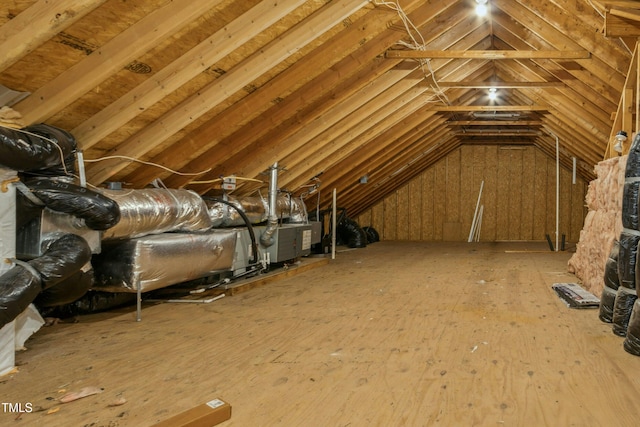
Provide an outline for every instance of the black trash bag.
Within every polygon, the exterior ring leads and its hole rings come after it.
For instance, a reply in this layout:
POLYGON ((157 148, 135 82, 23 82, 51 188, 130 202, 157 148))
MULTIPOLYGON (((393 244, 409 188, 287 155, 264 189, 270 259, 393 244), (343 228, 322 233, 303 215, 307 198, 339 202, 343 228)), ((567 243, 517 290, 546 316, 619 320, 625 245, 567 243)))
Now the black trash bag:
POLYGON ((367 243, 374 243, 380 241, 380 237, 378 232, 371 226, 367 226, 362 228, 365 232, 367 236, 367 243))
POLYGON ((120 219, 120 210, 118 205, 114 200, 92 190, 70 183, 58 180, 45 178, 32 178, 26 180, 25 183, 36 197, 42 201, 48 209, 69 214, 84 220, 88 228, 95 230, 106 230, 116 225, 120 219))
POLYGON ((40 313, 46 317, 68 318, 80 315, 102 312, 122 307, 135 305, 138 294, 125 292, 117 293, 113 293, 89 290, 86 294, 79 299, 69 304, 44 309, 40 313))
POLYGON ((366 247, 367 241, 367 236, 363 229, 358 225, 356 221, 346 217, 343 217, 337 225, 336 231, 342 241, 346 243, 349 248, 361 248, 366 247))
POLYGON ((602 294, 600 298, 599 313, 599 319, 606 323, 613 323, 613 314, 615 303, 615 299, 617 291, 605 285, 603 289, 602 294))
POLYGON ((627 161, 625 169, 625 178, 634 177, 640 177, 640 134, 637 134, 634 138, 630 146, 628 154, 627 161))
POLYGON ((639 221, 638 219, 639 211, 640 181, 635 181, 631 182, 625 182, 623 189, 622 210, 622 223, 624 228, 635 230, 639 230, 639 221))
POLYGON ((94 281, 94 274, 92 268, 86 271, 80 270, 53 286, 44 290, 37 296, 33 302, 42 313, 41 309, 69 304, 79 299, 85 295, 93 285, 94 281))
POLYGON ((619 244, 619 240, 615 240, 605 266, 604 277, 604 285, 614 290, 617 290, 620 284, 618 273, 619 244))
POLYGON ((41 290, 41 282, 36 271, 25 267, 21 265, 17 265, 4 273, 0 278, 0 328, 12 321, 30 305, 41 290))
POLYGON ((632 310, 637 297, 635 289, 631 289, 621 286, 617 291, 614 305, 614 309, 612 319, 612 329, 614 334, 622 337, 626 336, 629 322, 632 310))
POLYGON ((75 155, 77 144, 74 137, 67 131, 44 124, 37 124, 18 130, 19 129, 0 128, 0 164, 17 171, 36 175, 55 176, 75 174, 75 155))
POLYGON ((619 253, 617 263, 618 267, 619 285, 631 289, 635 289, 636 283, 636 261, 638 249, 638 244, 640 241, 640 236, 623 231, 620 236, 619 243, 619 253))
POLYGON ((640 300, 636 300, 633 307, 628 326, 626 338, 623 344, 624 350, 631 354, 636 356, 640 356, 640 300))
POLYGON ((47 289, 61 282, 83 268, 91 259, 91 250, 87 242, 82 237, 72 234, 66 234, 55 240, 47 242, 48 246, 44 252, 43 255, 28 262, 40 275, 42 283, 42 289, 47 289))

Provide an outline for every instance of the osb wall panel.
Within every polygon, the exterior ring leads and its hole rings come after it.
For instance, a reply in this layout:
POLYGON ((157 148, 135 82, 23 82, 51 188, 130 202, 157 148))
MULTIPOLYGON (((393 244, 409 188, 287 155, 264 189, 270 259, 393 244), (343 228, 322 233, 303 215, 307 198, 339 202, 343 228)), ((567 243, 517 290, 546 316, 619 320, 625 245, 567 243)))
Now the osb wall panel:
MULTIPOLYGON (((532 146, 476 146, 466 145, 454 151, 356 219, 361 226, 373 226, 384 240, 464 241, 468 238, 481 185, 484 180, 481 202, 483 208, 480 236, 480 241, 518 241, 545 240, 547 233, 555 243, 555 225, 556 171, 555 160, 532 146)), ((585 202, 587 183, 579 179, 572 185, 572 171, 561 168, 560 187, 559 233, 566 235, 566 242, 577 242, 586 213, 585 202)))

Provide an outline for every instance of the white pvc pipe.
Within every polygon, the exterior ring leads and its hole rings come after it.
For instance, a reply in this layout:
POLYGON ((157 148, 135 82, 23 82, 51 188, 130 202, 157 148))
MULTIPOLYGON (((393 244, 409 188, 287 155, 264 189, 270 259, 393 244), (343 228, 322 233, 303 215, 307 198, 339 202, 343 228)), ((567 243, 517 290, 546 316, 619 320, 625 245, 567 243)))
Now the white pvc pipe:
POLYGON ((556 142, 556 219, 555 242, 555 251, 558 252, 559 238, 559 195, 560 191, 559 186, 560 175, 559 148, 559 141, 558 136, 554 135, 556 142))
POLYGON ((573 157, 572 160, 573 164, 572 173, 572 184, 574 185, 576 184, 577 166, 577 161, 576 157, 573 157))
POLYGON ((332 259, 335 259, 336 253, 336 237, 337 217, 336 219, 337 211, 337 191, 334 187, 333 191, 332 202, 332 259))

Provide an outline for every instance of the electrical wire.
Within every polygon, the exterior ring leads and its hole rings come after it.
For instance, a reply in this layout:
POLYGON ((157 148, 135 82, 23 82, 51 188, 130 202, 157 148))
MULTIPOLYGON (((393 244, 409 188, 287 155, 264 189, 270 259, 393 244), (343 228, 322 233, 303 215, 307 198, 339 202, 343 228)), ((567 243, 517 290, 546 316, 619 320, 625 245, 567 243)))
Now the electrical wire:
MULTIPOLYGON (((398 2, 392 2, 375 0, 373 5, 387 7, 394 11, 396 11, 402 22, 407 33, 411 40, 411 43, 400 41, 395 43, 410 49, 423 51, 426 50, 426 42, 418 29, 401 7, 398 2)), ((440 87, 435 76, 435 72, 432 67, 430 58, 416 60, 425 76, 425 80, 429 79, 434 83, 429 85, 434 94, 440 101, 446 105, 451 104, 446 94, 440 87)))
MULTIPOLYGON (((222 181, 226 178, 225 177, 219 178, 209 180, 199 181, 190 181, 189 184, 209 184, 218 182, 222 181)), ((264 181, 252 178, 234 177, 236 180, 257 182, 263 184, 265 183, 264 181)))
POLYGON ((177 175, 186 176, 198 176, 211 171, 211 168, 198 172, 193 173, 181 172, 172 169, 156 163, 150 162, 145 161, 127 156, 119 155, 112 155, 93 159, 84 159, 84 163, 94 163, 106 160, 118 159, 122 159, 143 164, 156 167, 177 175))
POLYGON ((48 141, 56 147, 60 155, 61 163, 65 175, 70 175, 66 167, 64 155, 64 152, 60 146, 56 141, 46 137, 45 136, 30 132, 24 129, 18 129, 1 125, 0 127, 23 133, 29 135, 34 136, 34 137, 48 141))

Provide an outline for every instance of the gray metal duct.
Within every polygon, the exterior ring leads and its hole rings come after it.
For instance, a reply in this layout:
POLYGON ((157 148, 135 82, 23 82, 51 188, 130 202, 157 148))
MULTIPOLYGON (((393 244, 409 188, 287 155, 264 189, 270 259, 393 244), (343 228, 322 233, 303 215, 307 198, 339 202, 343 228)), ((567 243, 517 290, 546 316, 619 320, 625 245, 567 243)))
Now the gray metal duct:
POLYGON ((266 228, 260 237, 260 242, 263 246, 268 247, 274 244, 274 240, 273 236, 278 226, 278 217, 276 211, 278 186, 277 188, 278 168, 278 164, 276 161, 271 168, 269 191, 269 214, 266 228))

